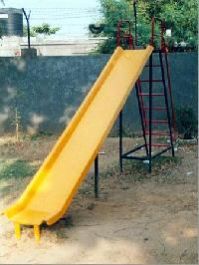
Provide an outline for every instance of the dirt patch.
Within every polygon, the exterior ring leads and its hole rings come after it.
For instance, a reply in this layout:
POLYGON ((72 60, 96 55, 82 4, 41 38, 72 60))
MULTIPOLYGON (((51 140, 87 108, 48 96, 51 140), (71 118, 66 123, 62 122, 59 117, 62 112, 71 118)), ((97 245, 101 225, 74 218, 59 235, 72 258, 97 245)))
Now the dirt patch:
MULTIPOLYGON (((75 263, 91 264, 95 263, 112 264, 150 264, 197 264, 198 257, 197 246, 197 238, 198 234, 197 223, 197 146, 192 145, 179 146, 177 154, 178 159, 161 161, 155 164, 153 172, 150 176, 142 163, 125 163, 123 175, 119 173, 118 162, 118 139, 112 138, 107 140, 100 156, 100 198, 96 200, 93 193, 93 168, 80 189, 64 219, 51 227, 43 226, 42 231, 42 237, 39 245, 34 242, 33 229, 24 227, 21 240, 17 241, 14 237, 12 224, 5 217, 0 217, 0 239, 1 243, 0 254, 0 263, 7 264, 60 264, 75 263)), ((22 142, 22 147, 16 147, 15 142, 11 145, 2 140, 0 157, 2 161, 15 158, 31 162, 42 161, 51 148, 55 141, 56 137, 45 137, 34 141, 26 140, 22 142)), ((3 208, 12 202, 23 190, 32 177, 26 178, 0 180, 1 208, 3 208)), ((126 150, 135 142, 139 143, 141 139, 125 139, 126 150)))

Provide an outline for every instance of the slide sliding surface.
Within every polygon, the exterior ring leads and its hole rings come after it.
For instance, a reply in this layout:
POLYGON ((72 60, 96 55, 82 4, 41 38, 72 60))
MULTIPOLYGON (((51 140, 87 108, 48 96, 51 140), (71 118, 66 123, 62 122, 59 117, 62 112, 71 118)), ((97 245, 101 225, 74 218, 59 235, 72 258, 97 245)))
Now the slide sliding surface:
POLYGON ((49 225, 54 223, 63 216, 70 204, 72 199, 85 176, 88 172, 94 160, 112 127, 124 105, 128 97, 150 56, 153 50, 153 46, 149 46, 145 49, 141 50, 124 50, 119 47, 117 48, 78 110, 52 150, 18 201, 4 212, 9 219, 16 224, 33 225, 36 227, 45 222, 49 225))

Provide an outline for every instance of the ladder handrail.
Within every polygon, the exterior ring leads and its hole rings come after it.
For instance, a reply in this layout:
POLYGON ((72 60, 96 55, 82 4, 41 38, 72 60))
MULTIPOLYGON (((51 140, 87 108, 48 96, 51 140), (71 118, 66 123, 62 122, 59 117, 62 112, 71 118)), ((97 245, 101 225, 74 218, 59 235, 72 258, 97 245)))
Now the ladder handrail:
POLYGON ((165 52, 167 49, 166 42, 164 37, 165 31, 166 33, 166 28, 165 21, 161 19, 156 17, 152 17, 151 24, 151 34, 150 45, 154 46, 155 48, 155 29, 156 21, 160 22, 159 23, 160 29, 160 45, 161 51, 165 52))
MULTIPOLYGON (((168 50, 164 36, 166 29, 165 21, 159 18, 153 16, 151 24, 152 27, 151 32, 151 37, 150 44, 155 47, 155 29, 156 21, 158 21, 160 26, 160 48, 161 52, 164 53, 165 58, 166 70, 168 82, 168 88, 170 97, 170 101, 172 113, 172 124, 175 132, 177 133, 176 118, 174 104, 173 96, 172 95, 171 80, 170 71, 167 53, 168 55, 168 50)), ((175 139, 177 137, 176 133, 175 135, 175 139)))
MULTIPOLYGON (((119 124, 120 140, 120 169, 122 173, 123 167, 122 159, 127 159, 146 160, 149 165, 149 172, 151 172, 152 166, 152 159, 157 157, 171 149, 173 157, 175 154, 174 146, 175 136, 175 115, 172 95, 171 90, 171 83, 168 60, 167 56, 168 52, 165 39, 164 37, 166 30, 165 22, 160 19, 153 17, 152 22, 152 29, 151 36, 149 44, 153 46, 155 51, 155 37, 159 36, 161 41, 160 44, 160 49, 158 49, 160 64, 154 66, 157 67, 161 67, 161 80, 153 78, 153 64, 152 53, 151 55, 147 67, 149 67, 149 78, 146 80, 141 80, 139 77, 136 83, 136 93, 141 120, 143 139, 144 137, 144 145, 139 146, 123 154, 122 133, 122 122, 123 124, 122 110, 120 114, 119 124), (157 106, 153 107, 152 97, 157 96, 164 96, 164 104, 165 108, 157 106), (165 111, 167 115, 166 120, 159 120, 152 116, 152 110, 156 109, 159 111, 165 111), (163 84, 163 93, 153 93, 153 83, 156 82, 160 82, 160 80, 163 84), (167 133, 159 131, 154 132, 154 124, 167 124, 168 128, 168 132, 167 133), (168 136, 170 143, 162 144, 164 143, 158 143, 156 137, 156 142, 152 141, 153 136, 168 136), (133 156, 132 154, 139 150, 144 147, 146 151, 146 156, 133 156), (142 87, 141 83, 147 81, 149 84, 149 93, 142 92, 142 87), (155 24, 157 20, 160 25, 160 35, 155 34, 155 24), (166 147, 157 153, 153 154, 153 147, 161 148, 166 147), (148 107, 145 107, 144 96, 149 97, 148 107), (162 60, 164 55, 165 62, 162 60), (170 103, 168 99, 169 94, 170 103), (128 157, 129 153, 132 155, 128 157), (165 67, 166 71, 163 71, 165 67)), ((131 31, 131 26, 130 21, 126 20, 124 21, 119 21, 117 27, 117 45, 119 46, 123 39, 128 40, 128 45, 132 44, 132 48, 135 49, 135 48, 131 31), (125 30, 121 30, 123 23, 128 23, 128 31, 126 34, 125 30)))
POLYGON ((128 20, 120 20, 117 25, 117 46, 120 46, 121 42, 121 40, 125 38, 126 39, 128 40, 129 49, 134 49, 134 45, 133 36, 131 32, 131 22, 128 20), (128 33, 126 35, 127 37, 122 36, 122 33, 121 28, 123 24, 124 26, 125 22, 128 26, 128 33))

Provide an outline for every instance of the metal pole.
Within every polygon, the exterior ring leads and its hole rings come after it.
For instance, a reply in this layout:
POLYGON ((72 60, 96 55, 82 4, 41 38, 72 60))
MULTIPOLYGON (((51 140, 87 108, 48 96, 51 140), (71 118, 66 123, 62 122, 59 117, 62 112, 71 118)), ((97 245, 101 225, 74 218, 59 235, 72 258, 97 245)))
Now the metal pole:
POLYGON ((30 28, 29 19, 27 23, 28 35, 28 48, 30 49, 31 48, 30 43, 30 28))
POLYGON ((134 25, 135 31, 135 44, 137 47, 138 43, 138 38, 137 23, 137 0, 133 0, 133 4, 134 14, 134 19, 135 27, 134 25))
POLYGON ((98 198, 99 196, 99 157, 97 156, 94 163, 95 179, 94 178, 95 183, 94 184, 94 188, 95 198, 98 198))
POLYGON ((123 111, 121 111, 119 117, 119 156, 120 170, 121 174, 123 171, 123 157, 122 159, 123 153, 123 111))
POLYGON ((146 136, 145 123, 144 118, 145 120, 145 118, 142 111, 143 107, 140 101, 139 90, 139 88, 140 84, 138 80, 136 83, 136 95, 138 103, 139 112, 141 121, 142 131, 145 144, 146 156, 148 156, 148 149, 146 136))
POLYGON ((22 10, 24 14, 27 24, 28 39, 28 48, 30 49, 31 48, 30 39, 30 20, 29 22, 30 18, 31 10, 27 16, 27 14, 24 8, 22 8, 22 10))
POLYGON ((169 66, 168 58, 167 53, 167 51, 165 51, 164 54, 165 55, 166 69, 167 73, 168 85, 170 97, 170 101, 172 110, 172 126, 174 129, 175 133, 177 133, 176 118, 174 106, 173 95, 172 97, 171 81, 169 66))
POLYGON ((172 129, 172 127, 170 113, 169 109, 169 105, 167 91, 166 83, 165 78, 164 68, 162 56, 162 52, 160 51, 159 50, 159 55, 161 67, 162 78, 163 82, 165 98, 165 101, 167 113, 168 124, 169 126, 170 142, 172 150, 172 155, 174 158, 175 154, 173 142, 172 129))
POLYGON ((149 173, 151 173, 152 169, 152 106, 153 102, 152 101, 152 96, 153 82, 152 84, 153 78, 153 73, 152 64, 153 62, 152 53, 149 60, 149 153, 148 157, 149 163, 149 173))

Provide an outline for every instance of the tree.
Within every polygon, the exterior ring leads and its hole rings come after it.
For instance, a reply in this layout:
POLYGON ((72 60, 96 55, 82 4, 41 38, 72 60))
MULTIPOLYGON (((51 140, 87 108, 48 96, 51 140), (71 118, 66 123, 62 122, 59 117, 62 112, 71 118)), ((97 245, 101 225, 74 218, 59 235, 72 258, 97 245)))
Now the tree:
POLYGON ((50 25, 46 23, 44 23, 40 26, 35 26, 32 28, 35 33, 37 34, 52 35, 56 33, 56 32, 60 30, 60 28, 58 27, 50 27, 50 25))
POLYGON ((165 4, 164 8, 165 9, 161 11, 160 17, 165 19, 166 22, 167 20, 167 27, 172 29, 172 37, 167 39, 169 40, 171 48, 174 44, 175 43, 179 43, 184 42, 186 45, 186 49, 196 50, 197 48, 198 23, 197 1, 195 0, 188 0, 190 1, 182 0, 177 0, 179 1, 174 1, 174 3, 165 4))
MULTIPOLYGON (((182 49, 186 49, 197 50, 197 25, 198 21, 197 12, 197 0, 160 0, 156 1, 152 0, 137 0, 138 19, 138 23, 139 45, 145 45, 149 43, 151 28, 150 21, 153 16, 163 19, 167 22, 166 24, 167 28, 171 29, 172 33, 172 37, 166 37, 168 41, 171 50, 177 45, 181 45, 181 49, 183 44, 187 46, 182 49)), ((108 39, 104 43, 99 46, 98 51, 104 53, 108 53, 112 52, 115 47, 115 40, 117 24, 118 20, 123 19, 127 19, 134 23, 133 14, 133 0, 100 0, 101 4, 101 10, 103 15, 103 19, 99 22, 105 24, 103 32, 99 34, 93 34, 93 36, 106 36, 108 39)))
POLYGON ((119 0, 121 1, 113 0, 101 0, 101 11, 103 14, 103 19, 99 23, 100 25, 100 23, 104 25, 103 30, 101 33, 97 34, 96 33, 92 33, 92 35, 96 36, 107 37, 107 40, 100 44, 97 51, 101 53, 109 53, 113 51, 116 45, 116 40, 117 24, 119 20, 123 20, 128 19, 132 22, 132 17, 131 13, 132 9, 129 3, 125 0, 119 0))
MULTIPOLYGON (((27 26, 24 26, 23 29, 23 36, 26 37, 28 36, 28 33, 27 26)), ((34 31, 32 27, 30 29, 30 35, 31 37, 35 37, 37 35, 34 31)))
MULTIPOLYGON (((56 27, 52 27, 48 24, 47 23, 43 23, 43 24, 38 26, 34 26, 30 28, 30 33, 31 37, 34 37, 38 35, 39 34, 48 35, 52 35, 56 33, 56 32, 60 30, 60 28, 56 27)), ((27 36, 27 27, 24 27, 24 36, 27 36)))
POLYGON ((166 26, 171 29, 172 33, 172 37, 167 37, 171 50, 175 45, 175 44, 179 44, 183 42, 186 46, 186 49, 197 49, 197 41, 198 17, 197 10, 198 6, 197 4, 197 0, 160 0, 156 1, 150 0, 140 0, 138 4, 144 6, 146 15, 150 20, 152 16, 155 16, 166 21, 166 26))

